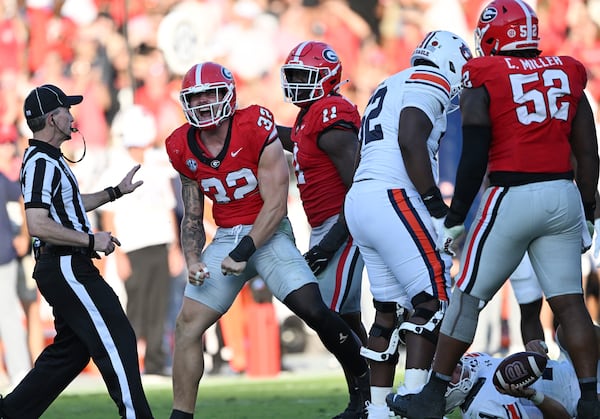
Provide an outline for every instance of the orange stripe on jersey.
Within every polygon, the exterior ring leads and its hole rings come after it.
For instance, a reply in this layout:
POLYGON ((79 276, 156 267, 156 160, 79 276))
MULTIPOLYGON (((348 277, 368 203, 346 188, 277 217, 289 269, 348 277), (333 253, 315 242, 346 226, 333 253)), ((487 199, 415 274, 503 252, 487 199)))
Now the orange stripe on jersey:
POLYGON ((444 78, 434 73, 428 72, 419 71, 415 71, 409 78, 411 80, 419 80, 428 82, 434 84, 438 85, 446 91, 449 96, 452 88, 451 87, 448 81, 444 78))
POLYGON ((395 188, 392 192, 394 202, 401 213, 404 222, 410 230, 417 246, 420 250, 422 257, 427 264, 432 275, 431 282, 434 289, 435 296, 442 301, 448 301, 448 297, 446 291, 444 273, 444 265, 435 248, 435 245, 428 234, 415 211, 409 204, 402 190, 395 188))

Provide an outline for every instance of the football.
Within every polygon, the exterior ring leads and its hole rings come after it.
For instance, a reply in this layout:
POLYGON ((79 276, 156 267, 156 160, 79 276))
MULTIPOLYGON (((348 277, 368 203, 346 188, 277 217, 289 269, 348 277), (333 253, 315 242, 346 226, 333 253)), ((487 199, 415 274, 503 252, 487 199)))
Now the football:
POLYGON ((496 369, 493 376, 493 384, 497 387, 507 389, 511 383, 520 387, 525 387, 530 385, 535 382, 538 378, 542 376, 548 360, 546 356, 536 352, 519 352, 514 354, 510 355, 503 359, 496 369))

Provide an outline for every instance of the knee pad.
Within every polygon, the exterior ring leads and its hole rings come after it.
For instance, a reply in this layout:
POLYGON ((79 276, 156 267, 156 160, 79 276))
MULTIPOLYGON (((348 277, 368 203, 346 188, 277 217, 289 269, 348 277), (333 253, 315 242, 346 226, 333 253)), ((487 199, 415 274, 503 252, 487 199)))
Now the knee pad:
POLYGON ((479 313, 485 305, 485 301, 470 295, 463 293, 460 289, 455 288, 452 294, 446 315, 441 327, 441 332, 448 336, 466 343, 472 343, 477 326, 479 313))
POLYGON ((394 313, 394 327, 390 328, 374 323, 370 330, 369 335, 373 337, 382 337, 388 340, 389 343, 387 349, 382 352, 375 351, 366 347, 361 347, 360 353, 364 357, 374 361, 389 363, 395 365, 398 361, 398 346, 400 342, 400 334, 399 327, 405 320, 408 315, 408 310, 393 302, 382 302, 373 300, 374 306, 379 313, 394 313))
POLYGON ((436 299, 436 298, 426 293, 422 292, 416 296, 411 301, 415 310, 411 317, 418 317, 426 320, 425 324, 418 324, 414 323, 409 319, 400 325, 400 338, 402 343, 405 344, 405 336, 407 332, 410 332, 421 336, 433 343, 435 345, 437 342, 438 334, 436 329, 438 329, 444 317, 448 304, 444 301, 437 300, 437 310, 435 311, 422 307, 423 304, 436 299))

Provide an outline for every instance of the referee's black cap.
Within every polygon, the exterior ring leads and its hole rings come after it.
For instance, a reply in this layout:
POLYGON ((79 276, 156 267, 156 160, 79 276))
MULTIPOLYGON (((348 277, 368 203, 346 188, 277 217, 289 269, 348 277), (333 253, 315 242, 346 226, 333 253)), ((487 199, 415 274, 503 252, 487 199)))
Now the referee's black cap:
POLYGON ((84 97, 80 95, 68 96, 58 87, 50 84, 46 84, 35 88, 31 91, 25 100, 24 105, 24 114, 26 119, 32 119, 43 115, 60 107, 64 107, 68 108, 73 105, 81 103, 84 97))

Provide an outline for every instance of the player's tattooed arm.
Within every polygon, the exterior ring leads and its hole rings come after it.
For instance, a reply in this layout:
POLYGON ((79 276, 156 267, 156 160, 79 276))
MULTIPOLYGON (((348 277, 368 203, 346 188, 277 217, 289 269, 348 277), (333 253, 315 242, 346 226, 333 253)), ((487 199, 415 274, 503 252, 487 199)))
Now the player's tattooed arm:
POLYGON ((184 209, 184 214, 181 223, 181 242, 186 262, 188 266, 198 262, 200 259, 201 253, 206 241, 206 235, 203 224, 204 204, 204 197, 200 190, 198 183, 194 180, 181 175, 182 191, 181 191, 184 209))

